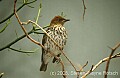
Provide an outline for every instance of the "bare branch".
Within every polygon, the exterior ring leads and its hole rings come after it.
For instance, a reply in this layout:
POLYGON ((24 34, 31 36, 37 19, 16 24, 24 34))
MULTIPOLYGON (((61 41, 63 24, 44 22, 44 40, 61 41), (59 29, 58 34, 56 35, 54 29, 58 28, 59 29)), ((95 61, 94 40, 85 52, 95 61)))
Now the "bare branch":
POLYGON ((38 48, 33 51, 27 51, 15 49, 10 47, 9 49, 14 50, 12 51, 16 51, 22 53, 35 53, 38 49, 38 48))
POLYGON ((82 67, 80 70, 80 71, 84 70, 82 69, 88 65, 88 60, 82 67))
MULTIPOLYGON (((118 53, 114 55, 112 54, 108 57, 105 58, 101 60, 95 65, 93 67, 91 71, 87 71, 81 78, 84 78, 92 72, 101 64, 102 64, 102 63, 107 61, 107 63, 109 59, 110 61, 110 59, 120 57, 120 53, 118 53), (113 56, 112 57, 112 55, 113 55, 113 56)), ((112 52, 113 54, 115 50, 119 47, 120 47, 120 43, 118 43, 113 49, 112 47, 112 52)), ((109 66, 109 62, 107 65, 109 66)), ((107 70, 108 70, 108 69, 107 68, 107 70)))
POLYGON ((83 16, 83 20, 84 20, 86 9, 87 9, 85 4, 84 0, 82 0, 84 9, 83 16))
POLYGON ((80 68, 81 69, 76 72, 77 74, 77 78, 79 78, 80 74, 80 72, 83 72, 83 68, 87 66, 88 62, 88 61, 80 68))
POLYGON ((9 19, 5 26, 0 30, 0 33, 2 33, 7 27, 11 22, 10 19, 9 19))
MULTIPOLYGON (((88 71, 80 78, 85 78, 87 76, 97 68, 98 67, 100 67, 98 66, 107 61, 108 61, 109 57, 107 57, 101 60, 95 65, 93 67, 90 73, 90 71, 88 71)), ((120 52, 112 56, 111 57, 110 59, 116 58, 120 57, 120 52)))
POLYGON ((113 55, 115 51, 120 45, 120 43, 119 43, 113 48, 111 48, 112 52, 111 50, 111 54, 110 54, 106 64, 106 66, 104 78, 107 78, 107 73, 109 68, 110 60, 111 56, 113 55))

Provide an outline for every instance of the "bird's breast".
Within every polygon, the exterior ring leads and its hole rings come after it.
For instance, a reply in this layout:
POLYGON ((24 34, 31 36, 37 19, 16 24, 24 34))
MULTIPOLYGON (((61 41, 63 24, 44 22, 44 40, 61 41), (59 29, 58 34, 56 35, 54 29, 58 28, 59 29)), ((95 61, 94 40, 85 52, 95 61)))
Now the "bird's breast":
MULTIPOLYGON (((67 33, 64 27, 62 26, 63 27, 58 26, 60 27, 54 26, 56 27, 51 27, 47 32, 52 39, 61 47, 64 48, 65 43, 66 45, 67 33)), ((45 45, 43 45, 47 47, 47 49, 51 50, 49 51, 58 52, 59 51, 59 47, 58 46, 57 47, 55 43, 54 45, 54 42, 48 37, 47 36, 47 40, 45 45)))

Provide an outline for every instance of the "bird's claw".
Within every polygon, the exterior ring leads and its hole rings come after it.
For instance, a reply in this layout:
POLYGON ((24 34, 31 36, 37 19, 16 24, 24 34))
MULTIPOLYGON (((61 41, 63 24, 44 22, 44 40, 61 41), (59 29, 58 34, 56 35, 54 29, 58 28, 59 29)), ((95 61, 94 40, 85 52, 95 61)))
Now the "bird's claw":
POLYGON ((59 64, 61 60, 60 57, 57 61, 56 59, 56 63, 59 64))

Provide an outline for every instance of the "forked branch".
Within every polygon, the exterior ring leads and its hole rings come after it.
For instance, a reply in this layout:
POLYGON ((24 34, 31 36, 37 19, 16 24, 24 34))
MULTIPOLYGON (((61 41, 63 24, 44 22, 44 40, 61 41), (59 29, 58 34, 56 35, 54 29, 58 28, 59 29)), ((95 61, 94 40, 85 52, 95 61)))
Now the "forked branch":
POLYGON ((110 60, 111 56, 113 55, 115 51, 120 45, 120 43, 119 43, 114 47, 109 49, 111 49, 111 54, 110 54, 106 64, 106 66, 104 78, 107 78, 107 73, 109 68, 110 60))
MULTIPOLYGON (((105 59, 100 60, 97 64, 93 66, 91 70, 87 71, 81 78, 86 78, 86 76, 87 76, 92 72, 98 67, 100 67, 98 66, 105 62, 114 58, 116 58, 120 57, 120 52, 112 56, 104 58, 105 59)), ((112 53, 114 50, 114 53, 116 49, 120 47, 120 43, 119 43, 113 48, 112 53)), ((109 65, 108 62, 107 65, 109 65)))

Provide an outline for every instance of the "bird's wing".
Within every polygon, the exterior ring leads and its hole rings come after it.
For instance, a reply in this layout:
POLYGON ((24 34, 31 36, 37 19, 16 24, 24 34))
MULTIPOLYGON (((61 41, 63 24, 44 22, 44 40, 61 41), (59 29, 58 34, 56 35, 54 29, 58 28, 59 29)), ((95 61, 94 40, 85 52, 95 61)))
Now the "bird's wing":
MULTIPOLYGON (((47 37, 45 33, 43 36, 42 43, 43 47, 46 42, 47 40, 47 37)), ((44 55, 46 51, 42 48, 42 54, 41 61, 43 62, 44 55)))

